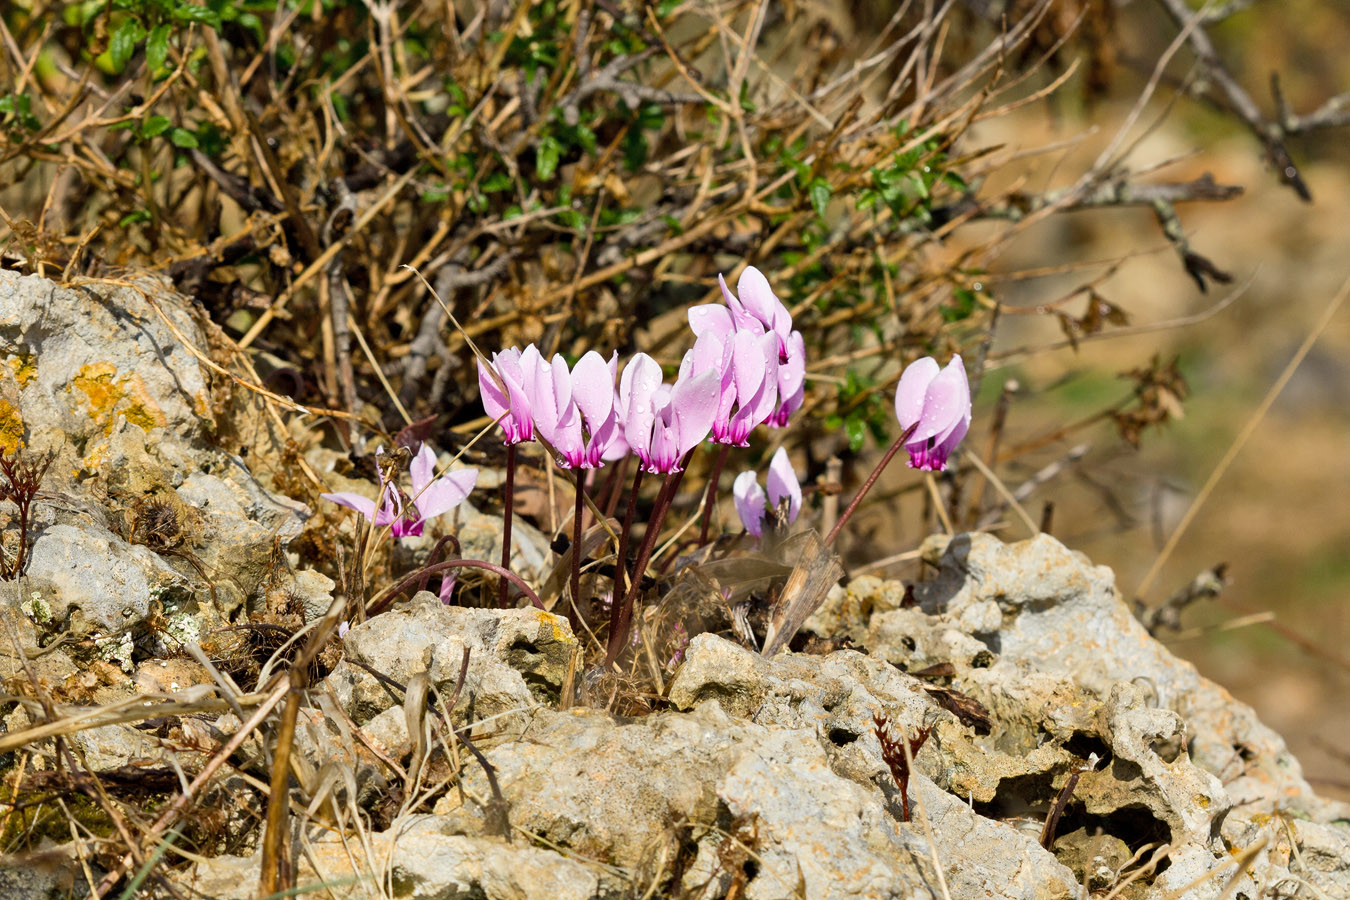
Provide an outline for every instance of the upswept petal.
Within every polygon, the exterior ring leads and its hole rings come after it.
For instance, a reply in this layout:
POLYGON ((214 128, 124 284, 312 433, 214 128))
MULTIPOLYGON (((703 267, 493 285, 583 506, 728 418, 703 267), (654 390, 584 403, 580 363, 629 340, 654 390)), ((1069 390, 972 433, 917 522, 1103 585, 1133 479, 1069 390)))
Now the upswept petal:
POLYGON ((941 443, 962 421, 969 422, 971 405, 968 381, 960 356, 954 355, 950 363, 930 381, 924 394, 922 410, 918 425, 908 443, 934 439, 941 443))
POLYGON ((464 501, 475 486, 478 473, 476 467, 453 471, 429 484, 413 498, 420 517, 419 521, 426 521, 449 511, 464 501))
POLYGON ((734 329, 731 313, 727 307, 715 304, 705 304, 691 307, 688 312, 688 318, 691 329, 697 338, 708 332, 725 339, 734 329))
POLYGON ((337 492, 335 493, 322 493, 320 497, 345 507, 353 509, 361 513, 369 522, 375 518, 375 502, 361 495, 348 492, 337 492))
POLYGON ((747 311, 763 324, 770 326, 774 323, 776 306, 780 305, 770 286, 766 277, 755 266, 748 266, 738 279, 737 290, 738 299, 747 311))
POLYGON ((480 359, 478 363, 478 377, 482 404, 487 415, 494 420, 500 420, 503 428, 507 429, 507 421, 503 414, 510 414, 510 404, 506 394, 497 385, 488 370, 490 366, 480 359))
POLYGON ((620 405, 623 416, 623 427, 625 439, 646 466, 649 462, 653 428, 655 421, 655 398, 662 384, 662 374, 659 364, 646 354, 638 353, 627 363, 620 380, 620 405))
POLYGON ((611 416, 614 406, 614 377, 609 364, 596 351, 589 351, 578 361, 571 374, 571 383, 572 398, 586 419, 589 427, 595 429, 611 416))
POLYGON ((742 303, 731 292, 727 286, 724 277, 719 273, 718 282, 729 311, 733 325, 735 330, 746 330, 756 333, 763 333, 765 329, 764 324, 748 311, 742 303))
MULTIPOLYGON (((732 348, 732 369, 737 399, 742 408, 756 396, 766 381, 766 370, 768 366, 768 357, 772 356, 776 368, 777 359, 776 350, 776 340, 771 339, 775 352, 767 355, 761 337, 745 331, 738 331, 733 339, 732 348)), ((776 390, 776 371, 773 378, 776 390)))
POLYGON ((796 521, 802 502, 802 494, 799 481, 784 448, 780 447, 771 460, 767 477, 767 489, 768 499, 773 508, 777 508, 784 497, 789 498, 788 522, 796 521))
POLYGON ((671 392, 670 404, 675 421, 676 437, 680 458, 708 436, 717 415, 720 396, 720 373, 709 370, 691 378, 678 380, 671 392))
POLYGON ((760 339, 760 350, 765 361, 765 375, 761 389, 750 402, 749 424, 751 429, 766 421, 773 415, 778 402, 778 375, 780 364, 777 352, 777 338, 771 333, 767 333, 760 339))
POLYGON ((426 486, 430 484, 434 476, 436 461, 435 455, 428 444, 423 443, 418 452, 411 461, 409 466, 410 478, 414 496, 420 494, 426 486))
POLYGON ((938 364, 932 357, 924 357, 912 363, 904 370, 898 385, 895 400, 896 415, 902 428, 907 429, 919 421, 924 411, 924 400, 928 387, 941 370, 938 364))
MULTIPOLYGON (((494 354, 491 366, 505 386, 507 393, 503 398, 490 373, 484 373, 480 363, 480 387, 485 381, 492 385, 493 402, 498 404, 504 403, 509 414, 500 420, 503 430, 503 438, 506 443, 513 444, 534 439, 534 431, 529 398, 525 388, 525 372, 531 370, 539 355, 532 343, 523 352, 513 347, 494 354)), ((494 419, 501 415, 502 409, 488 410, 494 419)), ((487 402, 485 393, 485 410, 487 402)))
POLYGON ((733 498, 735 507, 746 531, 754 537, 760 537, 766 508, 766 500, 764 491, 758 484, 755 471, 742 471, 733 482, 733 498))

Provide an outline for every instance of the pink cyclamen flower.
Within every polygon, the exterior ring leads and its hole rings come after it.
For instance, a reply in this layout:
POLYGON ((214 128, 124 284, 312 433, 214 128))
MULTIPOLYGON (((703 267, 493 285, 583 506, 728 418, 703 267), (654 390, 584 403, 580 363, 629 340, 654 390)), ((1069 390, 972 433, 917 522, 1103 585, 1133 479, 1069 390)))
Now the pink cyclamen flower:
POLYGON ((673 387, 663 384, 661 368, 650 356, 639 352, 626 366, 620 381, 619 408, 625 441, 640 460, 643 470, 649 473, 667 473, 680 470, 683 457, 709 435, 719 407, 721 375, 715 368, 678 378, 673 387))
POLYGON ((416 520, 406 514, 400 491, 396 484, 383 485, 383 503, 380 509, 376 509, 375 502, 359 494, 347 492, 323 493, 321 497, 359 512, 377 527, 390 526, 392 534, 397 537, 421 536, 426 521, 449 511, 461 503, 472 490, 476 483, 478 469, 461 469, 434 480, 435 455, 425 443, 410 464, 410 474, 413 490, 413 505, 417 514, 416 520))
POLYGON ((693 348, 686 353, 680 368, 680 378, 690 378, 708 371, 715 371, 719 378, 719 400, 711 431, 712 440, 717 443, 747 447, 750 432, 774 414, 778 399, 779 367, 776 335, 758 334, 745 330, 736 330, 724 335, 710 329, 698 337, 693 348))
POLYGON ((915 428, 904 445, 910 455, 910 467, 928 471, 941 471, 945 469, 948 457, 967 433, 971 420, 971 401, 968 380, 960 355, 954 355, 948 365, 941 369, 933 358, 925 357, 916 361, 904 370, 898 386, 895 401, 897 417, 902 428, 915 428))
POLYGON ((756 473, 748 470, 739 474, 733 484, 733 497, 736 509, 747 532, 757 538, 761 536, 767 508, 779 509, 783 500, 787 499, 787 523, 795 522, 802 504, 802 495, 799 481, 784 449, 780 447, 771 460, 767 480, 767 495, 758 483, 756 473))
POLYGON ((707 330, 714 330, 724 335, 733 330, 746 330, 756 334, 771 333, 777 337, 779 362, 786 361, 792 329, 791 314, 773 292, 765 276, 756 267, 750 266, 745 269, 737 283, 738 297, 729 290, 723 277, 719 274, 718 281, 727 306, 709 304, 692 307, 688 314, 691 328, 699 337, 707 330))
POLYGON ((522 351, 513 347, 494 354, 490 365, 491 371, 479 359, 478 372, 481 398, 486 413, 502 426, 504 443, 511 445, 534 440, 534 427, 529 396, 526 391, 526 374, 535 371, 543 361, 535 345, 531 344, 522 351), (501 386, 493 376, 492 371, 500 378, 501 386))
POLYGON ((536 430, 559 452, 558 464, 564 468, 599 468, 607 461, 621 458, 627 451, 617 413, 615 399, 615 380, 617 373, 617 352, 608 363, 595 351, 589 351, 570 372, 563 357, 556 355, 547 363, 541 359, 524 373, 525 389, 536 430))
MULTIPOLYGON (((701 342, 708 335, 713 335, 725 345, 731 344, 733 335, 742 332, 767 336, 772 346, 769 355, 776 356, 776 371, 766 371, 765 399, 770 407, 768 413, 756 419, 749 427, 762 423, 772 427, 785 427, 791 414, 801 407, 804 400, 805 365, 805 345, 801 333, 793 330, 790 312, 772 291, 765 276, 755 267, 747 267, 737 284, 739 298, 731 292, 720 274, 718 280, 726 305, 709 304, 692 307, 688 314, 691 328, 701 342)), ((720 443, 733 443, 744 446, 743 439, 730 440, 715 427, 713 439, 720 443)), ((755 407, 755 400, 748 395, 740 399, 740 408, 755 407)), ((719 423, 728 417, 719 415, 719 423)))

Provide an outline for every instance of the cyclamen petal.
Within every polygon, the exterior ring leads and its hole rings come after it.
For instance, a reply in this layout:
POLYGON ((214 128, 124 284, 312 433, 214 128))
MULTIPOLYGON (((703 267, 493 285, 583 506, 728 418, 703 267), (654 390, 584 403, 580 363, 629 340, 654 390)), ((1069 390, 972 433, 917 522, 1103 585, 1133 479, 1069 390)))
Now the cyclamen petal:
POLYGON ((652 358, 642 353, 637 353, 625 368, 620 383, 620 405, 623 418, 624 438, 648 471, 652 471, 649 452, 655 421, 655 397, 662 385, 662 375, 660 367, 652 358))
POLYGON ((708 436, 718 412, 720 393, 720 374, 714 371, 707 371, 690 379, 678 380, 671 393, 670 404, 677 427, 677 442, 681 458, 708 436))
POLYGON ((448 512, 464 501, 475 487, 479 471, 475 468, 455 470, 431 483, 415 495, 414 502, 421 520, 425 521, 448 512))
POLYGON ((914 362, 904 370, 899 382, 895 399, 896 414, 902 428, 907 429, 919 421, 923 411, 924 398, 929 385, 940 371, 940 365, 931 357, 924 357, 914 362))
POLYGON ((764 491, 758 483, 755 472, 747 470, 740 473, 733 483, 733 498, 735 507, 746 531, 754 537, 760 538, 766 509, 766 499, 764 491))
POLYGON ((369 521, 375 519, 375 502, 361 495, 348 492, 338 492, 336 493, 320 493, 321 498, 355 510, 369 521))
POLYGON ((409 463, 409 471, 414 497, 420 494, 426 486, 430 484, 434 476, 436 462, 435 455, 430 446, 424 443, 409 463))
POLYGON ((766 330, 764 324, 745 308, 744 304, 733 295, 727 285, 723 276, 719 274, 717 280, 730 314, 734 330, 746 330, 756 333, 762 333, 766 330))
POLYGON ((768 500, 772 507, 776 509, 784 497, 789 498, 788 521, 795 522, 802 504, 802 494, 799 481, 784 448, 780 447, 772 457, 767 476, 768 500))
POLYGON ((706 333, 711 333, 725 339, 733 332, 734 328, 732 317, 729 308, 715 304, 705 304, 691 307, 688 312, 688 319, 691 329, 696 337, 701 337, 706 333))
POLYGON ((805 371, 805 349, 804 340, 800 332, 794 331, 790 334, 787 346, 787 358, 778 367, 778 405, 766 423, 772 427, 782 427, 786 425, 791 415, 803 405, 804 399, 805 371))
POLYGON ((778 352, 781 360, 786 357, 788 349, 787 344, 791 329, 791 317, 789 312, 772 290, 766 277, 755 266, 748 266, 738 280, 737 289, 740 302, 749 313, 762 324, 765 331, 775 333, 778 338, 778 352))

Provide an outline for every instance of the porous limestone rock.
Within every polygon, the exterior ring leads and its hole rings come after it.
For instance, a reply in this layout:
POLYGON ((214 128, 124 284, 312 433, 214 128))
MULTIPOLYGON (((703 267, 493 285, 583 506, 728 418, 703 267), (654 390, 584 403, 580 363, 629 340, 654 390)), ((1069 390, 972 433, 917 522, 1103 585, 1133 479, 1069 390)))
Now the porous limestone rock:
MULTIPOLYGON (((416 815, 396 820, 390 829, 370 837, 370 843, 355 853, 350 842, 345 844, 331 836, 315 835, 300 858, 298 884, 306 894, 316 892, 342 900, 361 900, 382 895, 373 882, 392 884, 392 896, 412 900, 446 900, 459 897, 508 898, 512 900, 595 900, 599 867, 520 840, 508 844, 503 840, 444 833, 436 816, 416 815)), ((203 895, 218 900, 253 900, 258 882, 260 858, 222 857, 202 862, 183 883, 203 895)))
MULTIPOLYGON (((367 670, 352 663, 357 660, 406 687, 414 676, 424 673, 447 701, 458 684, 465 649, 469 651, 468 667, 454 712, 458 721, 483 721, 557 700, 576 642, 565 619, 531 608, 515 610, 493 610, 446 606, 432 593, 426 591, 349 630, 344 639, 345 657, 327 678, 340 702, 357 725, 367 722, 404 699, 367 670)), ((482 727, 501 728, 501 723, 482 727)))

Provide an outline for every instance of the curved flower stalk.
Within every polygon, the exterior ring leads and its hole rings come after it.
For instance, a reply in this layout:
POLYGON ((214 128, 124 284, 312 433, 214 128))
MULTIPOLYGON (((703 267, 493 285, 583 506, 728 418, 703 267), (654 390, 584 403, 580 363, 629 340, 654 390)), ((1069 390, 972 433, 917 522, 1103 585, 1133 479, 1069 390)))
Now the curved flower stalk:
POLYGON ((412 505, 417 515, 415 519, 407 513, 398 486, 392 483, 382 484, 383 502, 378 510, 375 502, 359 494, 349 492, 323 493, 321 497, 359 512, 376 527, 389 526, 394 537, 413 537, 422 535, 426 521, 448 512, 465 500, 475 486, 478 473, 478 469, 463 469, 452 472, 440 478, 434 478, 435 456, 430 447, 424 444, 417 455, 411 460, 409 473, 413 489, 412 505))
POLYGON ((894 401, 899 424, 910 432, 904 446, 910 456, 910 466, 925 471, 943 471, 949 456, 967 433, 971 420, 971 400, 967 376, 960 355, 954 355, 948 365, 941 369, 933 358, 925 357, 914 362, 903 372, 894 401))
POLYGON ((522 351, 513 347, 494 354, 490 366, 500 379, 500 387, 480 358, 478 365, 478 375, 482 402, 486 413, 500 424, 503 432, 503 441, 509 446, 534 440, 534 426, 529 395, 526 390, 526 375, 536 370, 543 360, 535 346, 531 344, 522 351))
POLYGON ((714 369, 680 376, 673 387, 662 384, 660 366, 649 356, 638 352, 625 368, 620 382, 619 409, 622 416, 624 438, 646 472, 666 474, 681 471, 684 456, 708 436, 719 411, 721 373, 714 369))
POLYGON ((799 481, 784 449, 780 447, 772 458, 767 478, 767 498, 765 490, 759 485, 755 471, 746 470, 739 474, 733 484, 733 496, 736 509, 747 532, 758 539, 762 533, 766 511, 769 507, 776 511, 782 509, 786 500, 785 522, 790 524, 796 520, 802 504, 802 495, 799 481))

